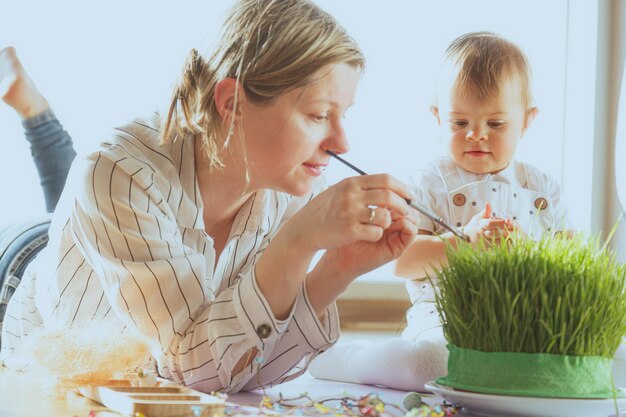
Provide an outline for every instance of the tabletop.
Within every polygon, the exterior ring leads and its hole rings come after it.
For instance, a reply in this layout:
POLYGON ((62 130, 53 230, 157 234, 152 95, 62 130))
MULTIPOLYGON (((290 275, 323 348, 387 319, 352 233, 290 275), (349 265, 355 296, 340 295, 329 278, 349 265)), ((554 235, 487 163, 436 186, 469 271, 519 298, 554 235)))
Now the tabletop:
MULTIPOLYGON (((109 411, 105 408, 73 391, 55 394, 55 391, 49 383, 28 373, 19 373, 0 367, 0 417, 7 417, 119 417, 120 414, 109 411)), ((285 398, 295 398, 305 391, 316 401, 321 399, 348 395, 356 398, 372 393, 377 393, 380 399, 389 404, 401 404, 406 392, 379 387, 320 380, 314 378, 308 373, 293 381, 261 391, 244 392, 230 395, 227 402, 243 406, 258 407, 261 403, 264 394, 276 401, 280 394, 285 398)), ((430 404, 441 402, 441 397, 429 397, 424 400, 430 404)), ((462 409, 457 416, 461 417, 477 417, 473 414, 462 409)), ((620 416, 626 417, 626 413, 620 416)))
MULTIPOLYGON (((119 414, 112 412, 75 392, 57 392, 49 382, 28 373, 19 373, 0 367, 0 417, 37 417, 41 416, 52 417, 89 417, 93 410, 97 417, 119 416, 119 414)), ((295 397, 306 391, 310 396, 316 400, 348 394, 357 397, 372 393, 378 393, 381 399, 387 403, 401 404, 406 392, 364 385, 318 380, 307 374, 300 378, 266 390, 265 394, 275 400, 281 394, 286 398, 295 397)), ((244 406, 258 407, 263 397, 263 391, 257 391, 237 393, 229 396, 228 402, 244 406)), ((432 401, 437 399, 428 399, 432 401)))

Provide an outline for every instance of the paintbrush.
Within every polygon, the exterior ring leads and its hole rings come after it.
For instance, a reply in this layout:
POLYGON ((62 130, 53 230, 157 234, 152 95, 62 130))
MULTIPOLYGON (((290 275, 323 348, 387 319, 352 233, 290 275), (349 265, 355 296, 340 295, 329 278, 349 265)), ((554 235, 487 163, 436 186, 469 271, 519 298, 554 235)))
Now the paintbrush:
MULTIPOLYGON (((422 214, 435 222, 451 232, 456 236, 470 243, 470 238, 459 229, 447 223, 439 216, 426 208, 419 205, 407 197, 405 200, 407 204, 422 214)), ((326 153, 333 157, 355 171, 361 175, 368 175, 367 173, 355 166, 331 151, 327 150, 326 153)))

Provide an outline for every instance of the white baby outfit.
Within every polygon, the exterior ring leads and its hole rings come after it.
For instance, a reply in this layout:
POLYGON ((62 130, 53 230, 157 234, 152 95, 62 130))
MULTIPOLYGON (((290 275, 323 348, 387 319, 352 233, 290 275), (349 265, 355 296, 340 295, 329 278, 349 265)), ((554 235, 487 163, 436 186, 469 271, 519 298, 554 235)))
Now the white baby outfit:
MULTIPOLYGON (((472 217, 482 211, 488 201, 492 206, 496 217, 515 219, 526 233, 538 238, 543 234, 574 229, 568 218, 560 187, 553 179, 530 165, 513 160, 507 168, 496 174, 474 174, 461 169, 449 158, 443 158, 436 161, 427 169, 420 172, 412 178, 412 190, 415 194, 416 202, 441 216, 447 222, 460 227, 466 225, 472 217)), ((407 287, 413 305, 407 313, 407 326, 401 337, 387 340, 381 343, 362 340, 338 344, 314 360, 310 368, 311 374, 317 378, 384 386, 406 390, 424 390, 424 384, 447 373, 447 355, 446 343, 434 301, 434 291, 427 279, 407 281, 407 287)), ((447 231, 422 215, 419 228, 437 235, 447 231)))
MULTIPOLYGON (((504 218, 508 217, 516 221, 524 232, 538 239, 544 234, 575 229, 568 217, 561 190, 557 182, 547 175, 531 165, 514 160, 501 172, 494 174, 477 174, 466 171, 446 157, 436 161, 427 169, 419 172, 412 178, 411 187, 417 203, 428 208, 442 217, 447 223, 460 227, 465 226, 473 217, 484 209, 485 203, 490 203, 495 217, 504 218)), ((443 340, 440 324, 434 301, 434 290, 426 278, 407 281, 407 288, 413 306, 407 314, 407 326, 403 333, 403 337, 412 340, 424 339, 433 340, 433 338, 443 340)), ((447 232, 444 228, 422 215, 419 228, 437 235, 447 232)))

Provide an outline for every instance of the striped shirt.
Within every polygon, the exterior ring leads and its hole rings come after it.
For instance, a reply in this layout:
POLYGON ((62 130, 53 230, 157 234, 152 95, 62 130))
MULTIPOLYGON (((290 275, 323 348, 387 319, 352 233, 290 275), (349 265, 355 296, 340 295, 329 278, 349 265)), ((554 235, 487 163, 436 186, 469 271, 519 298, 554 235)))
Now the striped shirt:
POLYGON ((192 136, 164 145, 158 143, 159 116, 117 128, 111 141, 101 144, 97 151, 74 163, 50 229, 50 244, 28 268, 18 289, 9 304, 2 332, 1 360, 8 367, 19 368, 26 362, 19 349, 27 335, 37 328, 70 328, 74 326, 95 325, 121 332, 136 331, 148 339, 161 376, 205 392, 220 390, 232 392, 281 383, 302 374, 312 359, 335 342, 339 335, 338 316, 334 302, 319 319, 310 303, 303 285, 287 319, 277 321, 256 282, 254 267, 264 249, 286 220, 322 189, 323 184, 317 182, 311 195, 298 198, 276 191, 265 190, 254 193, 240 209, 221 255, 216 259, 212 238, 205 232, 194 162, 194 145, 192 136), (234 376, 232 371, 237 362, 254 347, 259 352, 252 364, 234 376))

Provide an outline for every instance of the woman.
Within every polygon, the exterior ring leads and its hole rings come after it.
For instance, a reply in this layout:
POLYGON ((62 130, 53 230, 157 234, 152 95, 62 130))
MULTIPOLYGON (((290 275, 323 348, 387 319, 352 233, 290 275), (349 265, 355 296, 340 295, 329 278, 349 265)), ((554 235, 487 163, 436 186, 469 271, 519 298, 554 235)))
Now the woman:
POLYGON ((31 266, 10 303, 2 335, 2 359, 8 367, 21 367, 18 349, 33 329, 105 324, 117 332, 131 331, 148 339, 161 376, 203 391, 223 390, 232 392, 285 381, 300 375, 314 356, 336 342, 339 324, 334 300, 356 277, 398 257, 417 233, 416 217, 404 200, 410 195, 406 187, 386 174, 349 178, 324 191, 319 177, 330 159, 326 151, 344 153, 349 149, 341 119, 352 102, 365 59, 357 46, 333 18, 307 0, 241 0, 226 20, 222 40, 209 60, 192 51, 165 118, 157 114, 117 129, 113 138, 71 169, 76 193, 65 192, 50 229, 50 244, 31 266), (311 270, 312 258, 319 249, 327 251, 311 270))

